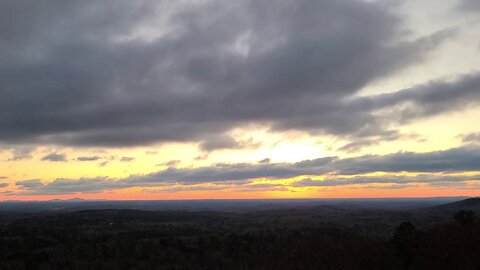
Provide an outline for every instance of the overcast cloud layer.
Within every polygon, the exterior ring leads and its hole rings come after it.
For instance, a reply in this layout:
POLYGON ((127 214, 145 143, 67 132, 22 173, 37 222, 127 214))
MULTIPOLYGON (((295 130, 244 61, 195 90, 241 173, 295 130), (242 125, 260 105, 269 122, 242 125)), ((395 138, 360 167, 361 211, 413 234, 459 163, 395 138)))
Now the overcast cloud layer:
MULTIPOLYGON (((355 96, 361 88, 385 76, 422 61, 430 51, 455 35, 455 29, 447 29, 412 41, 406 33, 402 18, 382 3, 349 0, 199 1, 164 1, 126 0, 84 1, 20 0, 1 2, 0 8, 0 143, 46 143, 77 146, 128 146, 171 141, 199 141, 203 149, 209 151, 221 148, 249 147, 228 137, 218 135, 242 124, 263 123, 278 131, 293 130, 327 134, 354 139, 369 137, 388 139, 398 135, 395 126, 421 118, 477 105, 480 99, 480 74, 465 75, 452 82, 438 81, 389 94, 361 98, 355 96)), ((464 6, 476 6, 466 0, 464 6)), ((44 158, 51 160, 60 158, 52 156, 44 158)))

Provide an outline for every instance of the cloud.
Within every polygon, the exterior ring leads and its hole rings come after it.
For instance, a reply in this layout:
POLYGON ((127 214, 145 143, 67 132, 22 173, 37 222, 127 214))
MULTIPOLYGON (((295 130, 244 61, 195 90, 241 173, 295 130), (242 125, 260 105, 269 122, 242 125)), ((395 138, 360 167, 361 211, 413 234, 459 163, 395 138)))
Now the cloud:
POLYGON ((368 146, 377 145, 381 143, 379 142, 386 141, 390 141, 397 140, 397 139, 405 137, 401 135, 398 131, 391 130, 377 136, 370 136, 366 138, 359 138, 355 139, 351 142, 344 145, 337 150, 351 153, 360 151, 363 148, 368 146))
POLYGON ((370 176, 356 176, 347 178, 345 177, 338 177, 328 178, 324 180, 313 180, 308 178, 294 182, 292 185, 296 187, 328 187, 335 186, 375 184, 399 184, 422 183, 426 183, 439 186, 446 185, 450 183, 457 183, 468 181, 480 181, 480 175, 467 176, 465 175, 439 175, 421 174, 416 176, 394 175, 370 176))
POLYGON ((0 188, 4 188, 10 185, 7 183, 0 183, 0 188))
POLYGON ((99 167, 104 167, 108 165, 110 163, 107 161, 105 161, 98 164, 99 167))
POLYGON ((460 2, 459 0, 458 6, 461 11, 471 12, 480 11, 480 2, 476 0, 461 0, 460 2))
POLYGON ((215 136, 210 136, 205 139, 200 144, 200 149, 204 151, 211 152, 216 150, 231 149, 254 148, 260 146, 260 143, 254 143, 253 139, 245 140, 236 140, 232 137, 227 135, 213 135, 215 136))
POLYGON ((76 160, 79 161, 96 161, 102 158, 103 157, 97 156, 80 156, 82 157, 77 157, 76 160))
POLYGON ((21 190, 23 195, 35 195, 46 194, 50 195, 69 194, 81 192, 84 193, 96 193, 105 190, 116 189, 128 187, 128 185, 122 185, 122 183, 102 178, 94 178, 90 179, 84 178, 79 179, 57 179, 49 183, 45 183, 37 179, 20 181, 16 182, 16 186, 21 190))
POLYGON ((175 167, 181 163, 181 160, 172 160, 162 163, 156 165, 156 166, 160 166, 175 167))
POLYGON ((480 171, 480 148, 476 147, 461 147, 446 150, 423 153, 403 152, 382 156, 370 155, 352 158, 337 160, 331 165, 338 174, 361 174, 373 172, 449 172, 472 171, 480 171))
POLYGON ((31 180, 18 181, 16 184, 20 191, 19 195, 55 195, 81 193, 98 193, 104 191, 130 188, 135 187, 164 187, 161 189, 152 189, 153 192, 174 192, 200 190, 218 190, 226 187, 205 188, 205 187, 193 185, 187 186, 178 185, 176 186, 171 183, 165 183, 161 181, 153 181, 146 178, 142 179, 134 177, 118 180, 100 177, 95 178, 86 178, 74 179, 58 178, 51 182, 43 182, 37 179, 31 180))
POLYGON ((193 168, 170 168, 147 175, 128 179, 132 182, 135 178, 141 181, 147 180, 168 182, 191 183, 216 182, 236 180, 245 180, 261 178, 276 179, 283 179, 305 175, 321 175, 334 173, 341 175, 347 175, 364 174, 376 172, 449 172, 480 171, 480 148, 463 147, 425 153, 401 152, 382 156, 370 155, 342 159, 335 157, 329 157, 309 160, 293 163, 265 163, 249 164, 245 163, 227 164, 218 164, 210 166, 193 168))
POLYGON ((264 158, 266 159, 259 160, 258 163, 270 163, 271 161, 271 159, 269 158, 264 158))
POLYGON ((402 134, 394 130, 389 130, 391 131, 386 131, 381 134, 365 137, 357 138, 353 138, 352 141, 344 145, 336 150, 350 153, 354 153, 359 151, 366 147, 380 144, 385 141, 406 140, 413 140, 422 141, 426 139, 421 136, 416 134, 402 134))
POLYGON ((391 129, 392 121, 375 111, 395 107, 400 114, 392 122, 401 123, 459 108, 462 101, 472 104, 478 101, 478 95, 468 89, 478 85, 476 77, 461 78, 457 84, 441 82, 371 99, 356 97, 359 91, 369 84, 421 61, 439 44, 453 35, 452 31, 443 31, 414 40, 407 36, 404 21, 393 8, 375 1, 336 0, 236 1, 145 1, 109 0, 54 4, 47 1, 25 0, 12 2, 0 10, 0 83, 2 87, 0 94, 0 142, 10 144, 27 142, 75 146, 131 146, 176 141, 180 142, 195 141, 206 151, 236 147, 240 144, 225 137, 231 128, 253 123, 268 125, 274 131, 298 130, 314 134, 323 133, 345 137, 362 137, 380 134, 391 129), (405 103, 412 105, 405 109, 397 108, 405 103))
POLYGON ((135 158, 133 157, 129 157, 125 156, 120 158, 120 162, 134 162, 135 160, 135 158))
MULTIPOLYGON (((480 148, 472 147, 463 147, 446 150, 422 153, 401 152, 382 156, 370 155, 342 159, 334 157, 328 157, 302 161, 293 163, 242 163, 228 164, 224 163, 201 167, 187 168, 181 168, 169 167, 160 171, 143 175, 133 175, 120 179, 98 178, 65 179, 60 178, 50 182, 43 182, 37 179, 33 180, 20 181, 16 183, 23 191, 23 195, 50 194, 67 194, 79 192, 99 192, 107 190, 122 189, 134 187, 162 187, 166 188, 177 185, 186 186, 192 186, 204 184, 215 184, 232 185, 237 187, 248 184, 257 179, 264 179, 271 181, 303 176, 328 176, 327 180, 321 181, 306 179, 295 182, 293 186, 333 186, 357 184, 387 183, 391 184, 445 182, 479 180, 479 175, 471 176, 457 175, 465 172, 480 171, 480 148), (421 173, 416 176, 398 176, 393 174, 404 172, 421 173), (374 172, 384 172, 389 174, 385 176, 362 176, 374 172)), ((279 184, 277 181, 266 184, 279 184)), ((277 188, 286 189, 286 185, 277 188)))
POLYGON ((0 179, 7 179, 7 177, 5 176, 0 176, 0 179))
POLYGON ((67 162, 66 155, 62 153, 51 153, 47 155, 41 158, 43 159, 40 160, 44 161, 61 162, 67 162))
POLYGON ((239 148, 241 147, 240 143, 233 138, 229 136, 225 135, 216 135, 218 136, 213 136, 208 138, 205 140, 200 144, 200 148, 204 151, 209 151, 225 149, 230 149, 239 148))
POLYGON ((263 184, 252 184, 251 186, 249 181, 225 181, 220 184, 210 185, 205 185, 201 183, 186 184, 175 184, 158 181, 153 181, 145 179, 134 178, 136 177, 119 180, 104 178, 98 178, 65 179, 60 178, 50 182, 43 182, 37 179, 20 181, 15 184, 21 191, 11 195, 56 195, 82 193, 98 193, 104 191, 130 188, 135 187, 149 187, 149 189, 145 189, 146 192, 161 193, 172 193, 188 191, 200 191, 233 189, 237 189, 242 192, 263 191, 268 191, 284 189, 284 185, 267 183, 263 184))
POLYGON ((244 185, 236 187, 236 190, 240 192, 262 192, 281 191, 287 191, 289 190, 287 185, 282 184, 270 183, 262 183, 258 184, 244 185))
POLYGON ((189 191, 210 191, 223 190, 227 187, 223 186, 172 186, 174 187, 169 187, 161 189, 148 189, 144 190, 147 192, 154 193, 173 193, 189 191))
POLYGON ((407 123, 415 119, 423 118, 439 114, 439 113, 471 107, 479 103, 480 99, 480 93, 478 90, 480 86, 480 73, 476 73, 460 77, 451 82, 433 81, 426 84, 399 91, 394 93, 378 95, 370 98, 366 98, 361 102, 371 102, 372 105, 378 108, 387 109, 384 117, 392 119, 401 123, 407 123))
POLYGON ((18 146, 18 145, 11 148, 11 149, 13 157, 8 160, 11 161, 17 161, 21 160, 30 159, 32 158, 32 152, 35 150, 34 147, 28 146, 18 146))
POLYGON ((480 143, 480 133, 469 133, 467 134, 463 134, 459 136, 462 140, 463 143, 480 143))
POLYGON ((26 180, 18 181, 15 183, 17 187, 21 188, 22 189, 33 189, 41 187, 44 185, 40 179, 28 179, 30 180, 26 180))

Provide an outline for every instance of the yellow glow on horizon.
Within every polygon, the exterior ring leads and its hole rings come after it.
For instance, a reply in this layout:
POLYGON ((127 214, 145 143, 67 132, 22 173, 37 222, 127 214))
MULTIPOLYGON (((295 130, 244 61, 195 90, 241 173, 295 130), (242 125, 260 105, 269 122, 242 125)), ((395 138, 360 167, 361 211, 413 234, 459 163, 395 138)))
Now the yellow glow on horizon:
MULTIPOLYGON (((272 163, 290 163, 329 156, 336 156, 340 158, 360 156, 364 154, 384 155, 401 151, 425 152, 443 150, 460 146, 462 141, 457 136, 462 133, 475 132, 477 128, 472 119, 480 119, 480 109, 472 108, 462 113, 449 114, 424 120, 402 127, 401 133, 417 133, 426 138, 425 142, 412 139, 385 142, 370 146, 363 151, 351 153, 345 153, 334 151, 345 143, 328 137, 315 137, 300 133, 273 133, 261 128, 244 129, 232 133, 239 140, 250 140, 255 146, 250 148, 223 150, 207 153, 200 151, 197 144, 187 143, 157 145, 145 147, 110 149, 105 150, 82 148, 40 147, 32 153, 32 159, 9 161, 12 154, 8 151, 0 152, 0 176, 7 177, 0 182, 11 184, 0 191, 16 191, 14 183, 19 180, 40 179, 45 183, 60 178, 72 179, 105 177, 114 180, 120 180, 132 175, 144 175, 166 169, 166 162, 179 159, 178 168, 191 168, 207 166, 217 163, 255 163, 269 157, 272 163), (55 162, 41 161, 42 157, 53 152, 66 154, 67 162, 55 162), (74 159, 84 156, 99 156, 100 160, 80 162, 74 159), (129 162, 121 162, 122 157, 130 157, 135 160, 129 162), (451 123, 455 123, 455 128, 451 128, 451 123), (106 162, 105 166, 100 166, 102 162, 106 162)), ((333 176, 327 174, 326 175, 302 176, 286 179, 253 179, 249 185, 266 184, 279 184, 273 188, 248 189, 248 185, 212 190, 189 190, 174 192, 161 192, 162 187, 146 187, 132 188, 89 194, 80 193, 63 195, 17 196, 0 195, 1 200, 15 199, 30 200, 79 197, 89 199, 192 199, 263 198, 310 198, 377 197, 446 196, 450 190, 453 194, 462 195, 475 194, 477 186, 469 182, 470 189, 463 187, 456 189, 417 185, 398 188, 378 184, 325 187, 294 187, 291 183, 307 178, 320 181, 333 176)), ((407 172, 393 174, 376 172, 358 176, 415 176, 423 173, 407 172)), ((333 177, 350 178, 358 175, 342 176, 338 175, 333 177)), ((473 175, 477 172, 464 172, 463 175, 473 175)))

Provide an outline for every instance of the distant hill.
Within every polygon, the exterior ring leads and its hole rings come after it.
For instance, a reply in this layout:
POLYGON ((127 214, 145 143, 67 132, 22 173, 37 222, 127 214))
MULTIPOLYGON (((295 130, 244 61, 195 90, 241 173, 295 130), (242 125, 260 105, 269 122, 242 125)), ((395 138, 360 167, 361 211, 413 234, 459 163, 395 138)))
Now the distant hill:
POLYGON ((64 199, 60 199, 56 198, 57 199, 52 199, 48 201, 51 202, 78 202, 76 201, 81 202, 86 201, 85 199, 79 198, 64 199))
POLYGON ((473 197, 475 198, 470 198, 463 200, 438 206, 437 207, 437 208, 445 210, 458 211, 463 209, 468 210, 475 210, 480 211, 480 197, 473 197))

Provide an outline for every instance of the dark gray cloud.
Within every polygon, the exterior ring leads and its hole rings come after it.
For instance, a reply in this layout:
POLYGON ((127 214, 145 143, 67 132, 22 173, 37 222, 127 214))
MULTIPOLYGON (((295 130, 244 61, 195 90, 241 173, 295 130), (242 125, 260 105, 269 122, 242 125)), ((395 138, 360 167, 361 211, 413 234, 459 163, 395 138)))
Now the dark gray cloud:
POLYGON ((128 184, 125 184, 104 178, 94 178, 90 179, 84 178, 79 179, 57 179, 49 183, 45 183, 37 179, 20 181, 16 182, 17 188, 21 190, 21 194, 30 195, 50 195, 69 194, 81 192, 84 193, 97 193, 106 190, 126 188, 129 187, 128 184))
POLYGON ((0 183, 0 188, 3 188, 8 187, 9 184, 7 183, 0 183))
POLYGON ((480 73, 463 76, 452 82, 431 81, 429 83, 389 94, 385 94, 359 100, 359 102, 365 104, 369 103, 376 108, 388 109, 384 117, 403 123, 407 123, 412 120, 436 115, 442 112, 457 110, 463 108, 470 108, 478 104, 480 100, 480 73))
POLYGON ((266 178, 273 179, 286 178, 316 172, 312 169, 308 168, 302 168, 294 164, 283 163, 271 164, 251 164, 243 163, 241 164, 219 164, 211 166, 194 168, 180 168, 170 167, 155 173, 141 176, 133 176, 123 180, 134 183, 171 183, 194 184, 210 182, 243 181, 259 178, 266 178))
POLYGON ((362 149, 362 148, 374 145, 377 145, 384 141, 393 141, 401 138, 405 138, 406 136, 401 134, 397 131, 391 130, 392 131, 387 131, 382 134, 381 134, 374 136, 355 138, 351 142, 344 145, 337 150, 351 153, 356 152, 362 149))
POLYGON ((102 159, 102 157, 98 156, 80 156, 82 157, 77 157, 76 160, 79 161, 96 161, 102 159))
POLYGON ((247 140, 237 140, 232 137, 228 135, 212 135, 214 136, 209 136, 202 141, 199 145, 201 150, 209 152, 217 150, 228 149, 237 149, 252 148, 256 148, 262 144, 255 142, 251 138, 247 140))
POLYGON ((132 181, 143 181, 147 180, 186 183, 196 183, 254 179, 258 178, 281 179, 304 175, 320 175, 332 173, 343 175, 365 174, 375 172, 447 172, 480 171, 480 149, 463 147, 440 151, 424 153, 402 152, 383 156, 371 155, 343 159, 332 157, 322 158, 292 163, 265 163, 249 164, 245 163, 227 164, 218 164, 206 167, 190 168, 169 168, 149 175, 128 179, 132 181))
POLYGON ((423 153, 403 152, 382 156, 371 155, 353 158, 337 160, 332 164, 334 171, 340 174, 360 174, 374 172, 449 172, 472 171, 480 171, 480 149, 477 147, 462 147, 447 150, 423 153))
POLYGON ((367 136, 369 137, 350 138, 352 141, 344 145, 337 149, 338 151, 342 151, 350 153, 358 152, 359 151, 366 147, 377 145, 381 144, 382 142, 400 140, 415 140, 421 142, 425 141, 427 139, 417 134, 402 134, 399 132, 394 130, 390 130, 377 135, 367 136))
POLYGON ((380 142, 380 140, 378 140, 370 138, 360 138, 362 139, 358 139, 346 144, 339 148, 337 149, 340 151, 351 153, 360 151, 362 148, 374 145, 378 145, 380 142))
POLYGON ((461 138, 463 143, 480 143, 480 133, 470 133, 468 134, 463 134, 459 136, 461 138))
POLYGON ((347 0, 225 1, 130 1, 124 0, 86 1, 20 0, 2 4, 0 12, 0 141, 11 144, 29 142, 84 146, 127 146, 174 141, 196 141, 206 150, 238 147, 238 143, 219 135, 238 125, 253 123, 268 124, 274 130, 294 130, 354 137, 377 135, 389 131, 391 122, 405 122, 459 108, 460 102, 477 103, 478 77, 461 78, 455 85, 441 82, 370 99, 353 98, 361 88, 376 80, 420 61, 443 40, 452 35, 452 31, 444 31, 409 42, 400 41, 405 32, 402 20, 390 7, 377 2, 347 0), (398 106, 404 103, 411 104, 407 109, 396 108, 401 114, 391 119, 373 113, 377 110, 398 106))
POLYGON ((61 162, 66 162, 67 160, 66 155, 62 153, 51 153, 47 155, 41 158, 43 159, 40 160, 44 161, 61 162))
POLYGON ((105 178, 92 178, 70 179, 57 179, 51 182, 46 183, 36 179, 19 181, 15 184, 20 191, 19 193, 12 193, 19 195, 56 195, 80 193, 98 193, 104 191, 137 187, 152 187, 156 189, 145 189, 146 192, 163 193, 172 193, 186 191, 224 190, 230 188, 235 188, 242 192, 262 191, 273 190, 286 190, 285 185, 272 183, 256 184, 249 184, 251 181, 225 181, 220 184, 210 185, 206 186, 201 183, 191 183, 187 185, 179 184, 174 185, 170 182, 155 181, 145 178, 144 179, 133 177, 121 180, 117 180, 105 178))
MULTIPOLYGON (((37 179, 31 180, 19 181, 15 184, 22 190, 22 194, 28 195, 43 194, 58 194, 82 192, 100 192, 106 190, 121 189, 135 187, 171 187, 172 185, 191 186, 208 183, 227 185, 232 185, 238 187, 250 184, 252 180, 263 178, 271 181, 301 176, 314 176, 327 175, 331 177, 322 182, 309 179, 301 180, 293 185, 298 186, 331 186, 355 184, 388 183, 395 184, 416 183, 451 182, 462 182, 470 180, 480 180, 478 175, 471 176, 453 175, 455 173, 459 174, 468 171, 480 171, 480 148, 471 148, 463 147, 440 151, 421 153, 402 152, 383 156, 370 155, 344 159, 331 157, 308 160, 294 163, 261 163, 249 164, 245 163, 229 164, 217 164, 209 166, 193 168, 179 168, 171 167, 146 175, 134 175, 121 179, 98 178, 90 179, 85 178, 77 179, 58 179, 51 182, 43 182, 37 179), (403 172, 417 172, 422 174, 416 176, 363 176, 345 177, 345 175, 366 174, 374 172, 398 173, 403 172), (331 175, 338 175, 332 179, 331 175)), ((274 185, 281 184, 273 182, 264 184, 274 185)), ((277 188, 286 189, 284 185, 277 188)))
POLYGON ((480 11, 480 2, 477 0, 461 0, 458 5, 459 9, 463 11, 472 12, 480 11))
POLYGON ((394 175, 372 176, 356 176, 348 178, 342 177, 328 178, 324 180, 313 180, 309 178, 297 181, 293 183, 293 186, 298 187, 321 187, 338 186, 364 184, 399 184, 422 183, 426 183, 439 186, 452 183, 459 183, 467 181, 480 181, 480 175, 467 176, 463 175, 439 175, 422 174, 414 176, 400 176, 394 175))
POLYGON ((358 120, 358 116, 365 116, 365 126, 357 130, 353 130, 349 136, 352 140, 352 144, 346 145, 344 150, 355 150, 363 145, 376 144, 375 140, 384 141, 399 138, 415 138, 415 135, 410 134, 401 134, 394 130, 388 129, 394 124, 405 124, 410 123, 415 120, 421 119, 447 112, 462 110, 467 108, 471 108, 478 104, 480 100, 480 74, 472 74, 461 77, 454 81, 448 82, 436 81, 391 93, 365 97, 353 98, 348 100, 342 106, 348 107, 348 111, 342 111, 348 115, 357 115, 351 119, 358 120), (371 113, 375 113, 375 117, 367 116, 366 112, 371 113))
POLYGON ((215 150, 228 149, 241 148, 241 144, 233 138, 231 136, 223 135, 218 135, 216 136, 212 136, 206 139, 200 144, 200 148, 205 151, 211 151, 215 150))

